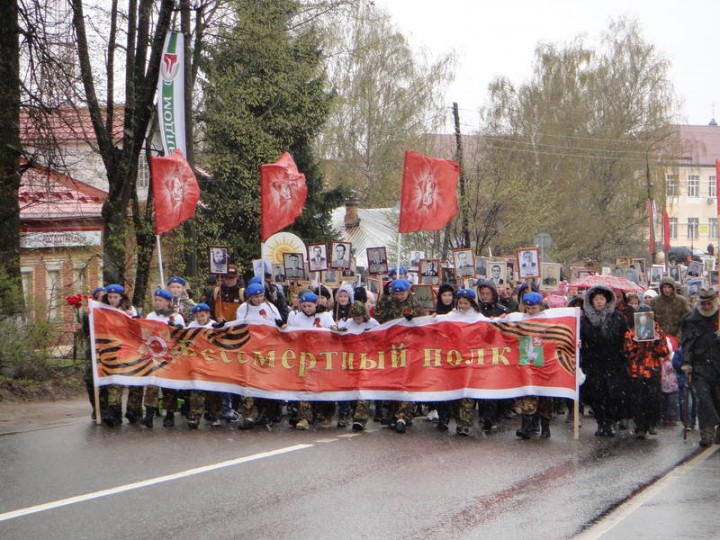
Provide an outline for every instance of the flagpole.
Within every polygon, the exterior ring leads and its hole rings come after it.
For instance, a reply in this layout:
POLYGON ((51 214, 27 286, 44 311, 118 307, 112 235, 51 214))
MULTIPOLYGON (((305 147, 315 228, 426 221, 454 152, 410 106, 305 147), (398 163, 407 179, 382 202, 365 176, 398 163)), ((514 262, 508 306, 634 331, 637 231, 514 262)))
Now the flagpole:
POLYGON ((160 278, 161 287, 164 287, 165 282, 164 278, 163 267, 162 255, 161 246, 161 235, 156 235, 158 258, 160 278))
POLYGON ((398 237, 397 246, 398 244, 397 255, 396 274, 397 278, 400 278, 400 269, 401 247, 401 242, 402 234, 398 232, 398 237))

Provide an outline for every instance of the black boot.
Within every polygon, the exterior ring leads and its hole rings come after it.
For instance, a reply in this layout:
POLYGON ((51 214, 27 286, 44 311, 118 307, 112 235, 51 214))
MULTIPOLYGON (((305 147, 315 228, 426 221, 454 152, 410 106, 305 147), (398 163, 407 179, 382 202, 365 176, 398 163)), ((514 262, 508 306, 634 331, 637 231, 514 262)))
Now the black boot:
POLYGON ((141 415, 137 414, 136 413, 129 410, 127 411, 126 412, 125 417, 129 422, 131 424, 137 424, 141 417, 141 415))
POLYGON ((110 406, 106 408, 106 413, 102 415, 103 423, 109 427, 116 427, 122 425, 122 417, 121 410, 120 406, 110 406))
POLYGON ((175 424, 174 419, 174 412, 167 411, 165 417, 163 421, 163 427, 174 427, 175 424))
POLYGON ((533 423, 531 415, 523 414, 521 417, 521 428, 516 431, 516 436, 524 440, 530 439, 530 433, 532 429, 532 423, 533 423))
POLYGON ((155 407, 147 407, 145 417, 141 421, 142 425, 150 429, 154 428, 153 427, 153 422, 155 414, 155 407))
POLYGON ((541 417, 540 421, 541 423, 541 432, 540 437, 543 438, 549 438, 551 437, 550 428, 550 420, 549 418, 541 417))

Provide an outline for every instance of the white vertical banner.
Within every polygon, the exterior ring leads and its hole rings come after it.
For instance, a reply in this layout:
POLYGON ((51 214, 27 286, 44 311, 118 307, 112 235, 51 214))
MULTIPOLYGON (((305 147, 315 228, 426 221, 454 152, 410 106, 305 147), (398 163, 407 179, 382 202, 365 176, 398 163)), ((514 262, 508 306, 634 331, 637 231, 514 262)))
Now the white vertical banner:
POLYGON ((185 137, 184 92, 184 35, 178 32, 169 32, 166 37, 161 61, 160 74, 158 84, 158 115, 164 154, 169 155, 178 148, 186 157, 187 151, 185 137))

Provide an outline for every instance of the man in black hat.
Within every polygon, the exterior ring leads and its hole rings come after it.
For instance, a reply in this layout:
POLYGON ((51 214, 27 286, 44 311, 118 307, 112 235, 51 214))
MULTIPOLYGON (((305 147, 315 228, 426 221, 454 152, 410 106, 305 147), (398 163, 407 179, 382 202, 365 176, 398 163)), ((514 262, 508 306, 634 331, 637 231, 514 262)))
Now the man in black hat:
POLYGON ((701 433, 700 446, 706 447, 716 443, 720 444, 720 436, 717 431, 720 420, 720 333, 718 326, 718 305, 715 291, 711 288, 704 288, 700 290, 698 305, 681 321, 683 358, 681 369, 691 382, 698 402, 697 414, 701 433))

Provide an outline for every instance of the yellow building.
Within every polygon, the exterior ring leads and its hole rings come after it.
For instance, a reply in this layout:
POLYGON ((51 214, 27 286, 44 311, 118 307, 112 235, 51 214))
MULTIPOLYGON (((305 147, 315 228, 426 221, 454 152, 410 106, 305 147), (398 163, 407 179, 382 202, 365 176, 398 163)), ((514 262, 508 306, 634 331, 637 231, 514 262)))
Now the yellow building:
MULTIPOLYGON (((720 160, 720 128, 713 119, 708 126, 677 125, 676 128, 681 148, 663 170, 666 196, 666 208, 669 217, 670 231, 670 243, 672 247, 684 246, 705 251, 710 243, 717 249, 718 241, 718 210, 716 160, 720 160)), ((668 157, 660 155, 659 160, 664 160, 668 157)))

